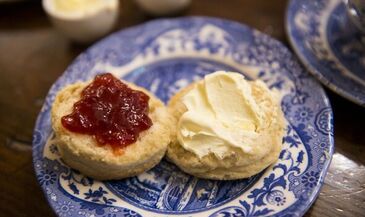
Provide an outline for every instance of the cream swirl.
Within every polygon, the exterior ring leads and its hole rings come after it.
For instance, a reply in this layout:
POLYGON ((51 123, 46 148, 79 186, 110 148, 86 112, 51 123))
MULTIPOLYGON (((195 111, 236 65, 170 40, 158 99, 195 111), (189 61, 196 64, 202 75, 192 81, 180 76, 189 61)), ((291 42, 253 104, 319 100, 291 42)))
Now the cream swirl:
MULTIPOLYGON (((187 110, 181 117, 178 123, 178 128, 177 137, 183 148, 194 153, 200 158, 212 153, 217 157, 221 159, 232 154, 238 149, 242 150, 245 153, 250 154, 253 150, 253 146, 259 135, 259 131, 268 123, 264 123, 265 119, 265 112, 253 96, 251 82, 245 80, 244 76, 238 73, 220 71, 207 75, 204 79, 197 84, 181 99, 187 110)), ((262 81, 255 81, 265 86, 266 94, 270 94, 270 91, 262 81)))

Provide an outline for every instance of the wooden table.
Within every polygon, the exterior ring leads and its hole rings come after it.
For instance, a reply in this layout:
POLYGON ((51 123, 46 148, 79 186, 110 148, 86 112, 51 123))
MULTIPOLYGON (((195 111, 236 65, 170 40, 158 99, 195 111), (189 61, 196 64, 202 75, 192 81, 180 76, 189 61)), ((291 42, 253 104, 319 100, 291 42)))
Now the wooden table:
MULTIPOLYGON (((35 120, 50 86, 78 54, 87 47, 74 44, 65 38, 54 29, 43 12, 39 1, 31 1, 22 3, 0 4, 0 133, 0 216, 54 216, 43 195, 35 177, 32 164, 31 149, 32 132, 35 120)), ((365 216, 365 120, 365 109, 355 105, 327 90, 333 107, 335 116, 335 134, 336 152, 333 157, 331 166, 319 197, 305 216, 365 216)), ((181 15, 201 15, 227 18, 245 23, 266 33, 288 44, 284 29, 284 15, 287 1, 281 0, 272 1, 262 0, 233 0, 225 1, 224 6, 221 0, 197 0, 181 15)), ((132 1, 121 0, 122 10, 117 29, 123 28, 141 23, 152 18, 145 15, 132 1)))

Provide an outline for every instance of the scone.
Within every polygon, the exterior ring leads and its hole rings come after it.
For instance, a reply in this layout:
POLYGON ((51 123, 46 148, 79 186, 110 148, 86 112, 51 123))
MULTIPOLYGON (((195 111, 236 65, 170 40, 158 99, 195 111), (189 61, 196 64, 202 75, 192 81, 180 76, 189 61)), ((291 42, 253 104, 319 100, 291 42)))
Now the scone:
MULTIPOLYGON (((163 103, 151 93, 142 88, 123 81, 131 89, 145 94, 149 97, 147 110, 151 126, 147 129, 140 132, 135 142, 128 144, 131 138, 121 138, 129 136, 127 128, 110 135, 122 136, 113 138, 118 139, 116 145, 121 144, 121 147, 99 143, 111 138, 93 135, 70 131, 62 121, 74 111, 74 107, 80 106, 75 103, 80 100, 82 91, 93 81, 71 84, 60 91, 56 97, 51 112, 52 126, 56 136, 58 149, 64 162, 71 167, 90 177, 101 180, 118 179, 134 176, 150 169, 160 162, 166 151, 167 147, 171 140, 171 132, 170 127, 172 123, 172 119, 163 103)), ((134 106, 132 101, 140 100, 139 98, 144 96, 137 96, 137 98, 132 100, 127 99, 123 109, 128 112, 128 106, 132 108, 134 106)), ((138 118, 142 114, 138 114, 135 110, 130 113, 131 118, 134 114, 138 118)), ((79 122, 83 124, 87 127, 88 122, 80 118, 79 122)), ((106 115, 101 113, 95 112, 95 116, 106 115)), ((137 125, 132 119, 129 123, 137 125)), ((100 121, 101 117, 95 117, 100 121)), ((108 76, 113 76, 110 74, 104 74, 108 76)), ((125 119, 130 117, 119 117, 125 119)), ((95 110, 100 108, 91 108, 95 110)))
POLYGON ((203 80, 197 82, 183 89, 170 99, 168 106, 170 112, 174 117, 174 121, 176 126, 172 141, 167 149, 167 158, 188 174, 203 178, 221 180, 230 180, 250 177, 260 172, 277 160, 282 146, 282 139, 285 127, 285 120, 278 102, 278 97, 261 81, 246 81, 242 75, 237 73, 229 73, 220 71, 206 76, 203 80))

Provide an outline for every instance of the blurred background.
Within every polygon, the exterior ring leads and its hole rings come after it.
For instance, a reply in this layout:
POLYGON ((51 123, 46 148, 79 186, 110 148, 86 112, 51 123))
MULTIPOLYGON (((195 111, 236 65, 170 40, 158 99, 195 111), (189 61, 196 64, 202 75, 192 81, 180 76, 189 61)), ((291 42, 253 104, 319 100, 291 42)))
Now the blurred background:
MULTIPOLYGON (((0 174, 0 216, 54 216, 44 197, 42 192, 37 183, 33 170, 31 151, 32 134, 34 123, 48 90, 52 84, 63 72, 76 56, 86 49, 91 44, 80 44, 72 41, 55 29, 42 7, 41 1, 0 1, 0 174)), ((364 109, 338 96, 327 90, 335 115, 335 135, 336 151, 321 194, 306 216, 364 216, 365 198, 364 190, 365 168, 365 141, 364 132, 365 114, 364 109), (355 176, 348 175, 349 171, 354 172, 355 176)), ((193 0, 189 6, 169 17, 198 15, 199 16, 210 16, 230 19, 243 23, 259 30, 281 41, 289 47, 284 28, 284 20, 287 1, 281 0, 270 1, 264 0, 231 0, 227 1, 215 0, 193 0)), ((119 5, 120 12, 115 26, 112 31, 119 30, 161 17, 152 15, 146 12, 133 0, 120 0, 119 5)))

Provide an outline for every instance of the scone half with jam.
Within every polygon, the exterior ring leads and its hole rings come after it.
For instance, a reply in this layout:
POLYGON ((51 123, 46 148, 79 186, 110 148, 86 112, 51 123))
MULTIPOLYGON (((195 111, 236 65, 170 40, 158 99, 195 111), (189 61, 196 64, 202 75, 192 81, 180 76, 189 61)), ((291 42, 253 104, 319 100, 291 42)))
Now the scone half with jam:
POLYGON ((230 180, 250 177, 262 171, 277 160, 282 147, 282 139, 286 125, 285 119, 280 106, 277 94, 269 89, 261 80, 247 81, 242 74, 220 71, 205 76, 205 78, 183 89, 170 99, 168 107, 174 118, 175 126, 172 140, 167 151, 167 158, 188 174, 203 178, 221 180, 230 180))
POLYGON ((160 162, 165 154, 167 147, 171 140, 171 126, 174 122, 163 103, 151 93, 145 89, 118 79, 109 73, 97 75, 93 81, 75 83, 67 86, 58 93, 53 104, 51 113, 52 127, 56 136, 57 145, 64 163, 90 177, 101 180, 119 179, 134 176, 150 169, 160 162))

